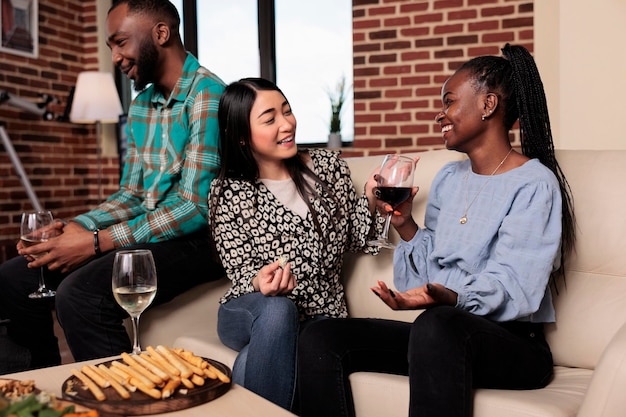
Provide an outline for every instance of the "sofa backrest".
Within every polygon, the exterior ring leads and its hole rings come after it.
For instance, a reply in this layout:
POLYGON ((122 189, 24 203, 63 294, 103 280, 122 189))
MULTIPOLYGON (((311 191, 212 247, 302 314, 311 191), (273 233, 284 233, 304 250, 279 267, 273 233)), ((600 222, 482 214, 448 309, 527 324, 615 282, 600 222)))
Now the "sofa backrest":
POLYGON ((557 159, 572 189, 577 225, 577 240, 575 252, 566 263, 566 279, 559 286, 554 298, 557 311, 557 323, 548 326, 547 335, 556 363, 560 365, 594 369, 609 341, 626 320, 626 188, 624 184, 626 177, 626 151, 600 151, 562 150, 557 152, 557 159))
MULTIPOLYGON (((626 178, 626 151, 603 151, 559 150, 556 155, 572 189, 578 225, 576 250, 566 264, 566 281, 559 284, 555 300, 557 323, 547 326, 547 336, 557 365, 593 369, 607 344, 622 324, 626 322, 626 241, 623 237, 626 231, 626 193, 623 182, 626 178)), ((412 321, 420 311, 393 312, 368 290, 379 279, 393 284, 392 251, 383 249, 379 255, 346 254, 343 271, 349 311, 352 317, 376 317, 412 321)), ((424 212, 431 182, 435 175, 446 162, 466 158, 463 154, 446 150, 421 152, 415 175, 415 183, 420 189, 414 201, 413 214, 418 224, 423 225, 424 212)), ((362 191, 367 178, 382 161, 383 156, 347 158, 357 191, 362 191)), ((392 231, 391 238, 397 240, 397 235, 392 231)))

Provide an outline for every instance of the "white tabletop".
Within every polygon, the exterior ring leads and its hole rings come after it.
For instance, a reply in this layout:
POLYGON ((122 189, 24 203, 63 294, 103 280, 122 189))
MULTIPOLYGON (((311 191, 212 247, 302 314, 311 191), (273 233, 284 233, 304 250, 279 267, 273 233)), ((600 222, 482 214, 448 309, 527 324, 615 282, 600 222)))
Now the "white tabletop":
MULTIPOLYGON (((170 413, 158 414, 154 416, 206 417, 208 415, 214 416, 235 417, 263 416, 282 417, 294 416, 295 415, 277 406, 254 393, 236 384, 232 384, 231 389, 222 396, 207 403, 194 407, 170 413)), ((37 388, 54 394, 61 399, 61 391, 63 382, 70 377, 72 368, 80 369, 85 364, 97 364, 109 360, 105 358, 91 361, 70 364, 11 374, 0 375, 0 379, 5 378, 23 380, 34 380, 37 388)))

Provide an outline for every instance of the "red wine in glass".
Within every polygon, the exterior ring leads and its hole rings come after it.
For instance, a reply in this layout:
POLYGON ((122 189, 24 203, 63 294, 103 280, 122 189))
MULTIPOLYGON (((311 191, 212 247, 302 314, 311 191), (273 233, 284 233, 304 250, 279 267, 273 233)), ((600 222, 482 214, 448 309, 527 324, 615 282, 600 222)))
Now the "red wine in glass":
POLYGON ((381 187, 376 187, 379 191, 379 199, 384 201, 390 204, 394 209, 409 198, 411 191, 411 187, 389 187, 383 186, 381 187))
MULTIPOLYGON (((385 156, 378 174, 377 187, 377 198, 389 204, 394 209, 408 199, 410 196, 413 184, 413 176, 415 167, 415 163, 414 159, 406 156, 391 154, 385 156)), ((367 242, 372 246, 378 246, 384 248, 395 248, 394 244, 388 240, 388 233, 393 212, 388 213, 382 234, 380 238, 367 242)))

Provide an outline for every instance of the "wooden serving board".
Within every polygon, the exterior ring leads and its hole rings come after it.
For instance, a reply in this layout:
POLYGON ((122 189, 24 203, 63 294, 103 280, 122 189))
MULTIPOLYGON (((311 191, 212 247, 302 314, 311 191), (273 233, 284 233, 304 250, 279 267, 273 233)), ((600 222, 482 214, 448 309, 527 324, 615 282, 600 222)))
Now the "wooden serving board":
MULTIPOLYGON (((79 379, 72 375, 62 384, 62 395, 64 399, 98 410, 101 415, 115 415, 132 416, 172 412, 196 406, 214 400, 230 390, 231 383, 224 383, 217 379, 206 378, 204 385, 188 389, 185 395, 180 392, 181 385, 172 396, 166 399, 157 400, 139 391, 131 392, 131 399, 124 399, 111 387, 102 389, 106 397, 105 401, 98 401, 88 389, 83 389, 84 385, 79 379)), ((230 368, 220 362, 211 359, 203 358, 205 360, 231 378, 232 374, 230 368)), ((112 361, 102 363, 108 367, 112 361)))

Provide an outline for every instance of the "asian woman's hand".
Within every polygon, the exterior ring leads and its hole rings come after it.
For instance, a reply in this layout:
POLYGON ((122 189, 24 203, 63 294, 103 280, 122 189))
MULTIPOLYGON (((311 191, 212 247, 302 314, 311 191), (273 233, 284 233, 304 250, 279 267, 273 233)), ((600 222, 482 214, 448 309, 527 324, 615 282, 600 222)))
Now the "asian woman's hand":
POLYGON ((253 280, 253 285, 256 291, 260 291, 264 296, 276 296, 289 294, 296 286, 296 281, 295 277, 291 272, 291 267, 290 263, 286 263, 285 267, 281 269, 280 265, 281 261, 278 260, 261 268, 258 274, 253 280))

